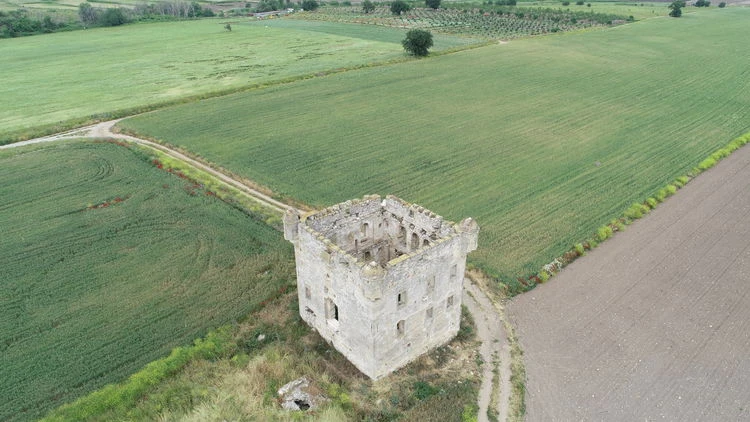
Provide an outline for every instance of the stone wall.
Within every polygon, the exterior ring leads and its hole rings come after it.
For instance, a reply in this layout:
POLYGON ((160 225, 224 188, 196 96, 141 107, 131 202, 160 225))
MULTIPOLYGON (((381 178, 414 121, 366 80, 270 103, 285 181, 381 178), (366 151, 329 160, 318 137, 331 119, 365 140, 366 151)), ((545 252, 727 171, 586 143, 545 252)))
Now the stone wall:
POLYGON ((428 351, 449 341, 459 330, 462 282, 467 252, 476 249, 478 226, 470 218, 457 225, 423 208, 392 197, 367 196, 362 199, 350 201, 301 217, 291 211, 285 217, 285 237, 295 244, 300 313, 303 319, 315 329, 364 373, 372 378, 380 378, 428 351))

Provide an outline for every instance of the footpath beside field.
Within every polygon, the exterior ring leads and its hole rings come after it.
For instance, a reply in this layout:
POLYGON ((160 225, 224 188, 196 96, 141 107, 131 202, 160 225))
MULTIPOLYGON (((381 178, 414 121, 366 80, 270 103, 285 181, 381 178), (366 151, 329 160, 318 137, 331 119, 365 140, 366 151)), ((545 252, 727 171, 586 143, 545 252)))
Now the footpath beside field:
POLYGON ((168 148, 155 142, 127 135, 112 132, 113 126, 123 119, 117 119, 96 124, 49 136, 6 145, 0 145, 0 149, 4 149, 40 143, 76 138, 111 138, 128 141, 155 149, 209 174, 219 179, 230 186, 238 189, 253 199, 270 208, 281 213, 285 212, 290 206, 274 199, 267 195, 206 165, 195 160, 173 149, 168 148))
MULTIPOLYGON (((497 415, 500 421, 506 421, 510 394, 510 356, 507 338, 500 313, 496 310, 491 301, 483 290, 469 281, 465 282, 464 301, 476 322, 477 328, 477 336, 481 342, 480 353, 485 363, 482 375, 482 381, 478 399, 479 412, 478 422, 488 422, 488 412, 497 415)), ((111 138, 136 143, 162 152, 186 164, 217 178, 231 187, 238 189, 252 199, 271 209, 281 213, 294 207, 277 200, 220 171, 193 159, 178 151, 163 145, 144 139, 113 132, 112 129, 122 118, 43 137, 6 145, 0 145, 0 150, 35 144, 81 138, 92 138, 96 139, 111 138)), ((305 211, 295 210, 300 213, 305 211)))
POLYGON ((744 147, 693 181, 652 213, 569 267, 545 285, 513 299, 508 306, 509 316, 515 325, 524 354, 527 373, 527 421, 557 420, 750 420, 750 362, 747 358, 750 340, 750 193, 750 148, 744 147))

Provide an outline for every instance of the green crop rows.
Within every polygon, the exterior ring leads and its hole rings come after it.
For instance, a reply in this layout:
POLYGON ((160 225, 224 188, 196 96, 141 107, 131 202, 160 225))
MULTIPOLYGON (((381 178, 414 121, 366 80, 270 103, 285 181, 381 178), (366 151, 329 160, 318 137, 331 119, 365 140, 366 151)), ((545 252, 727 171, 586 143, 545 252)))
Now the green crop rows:
POLYGON ((467 35, 488 39, 510 39, 553 32, 566 31, 604 25, 618 19, 625 21, 625 16, 597 14, 586 11, 534 8, 522 8, 495 6, 485 6, 487 9, 480 9, 473 4, 462 10, 455 5, 437 10, 426 8, 415 8, 401 15, 394 16, 386 5, 378 7, 372 12, 365 14, 360 6, 336 7, 325 7, 314 12, 289 16, 298 19, 357 23, 361 24, 403 28, 423 28, 443 33, 467 35))
POLYGON ((278 232, 216 199, 187 181, 159 170, 129 149, 114 144, 77 142, 31 149, 0 151, 0 233, 0 369, 0 421, 15 421, 39 418, 52 408, 106 384, 119 381, 179 345, 189 344, 209 329, 238 319, 294 280, 291 250, 278 232))
MULTIPOLYGON (((403 30, 386 28, 376 31, 363 31, 355 35, 351 25, 318 23, 314 28, 304 23, 291 23, 277 29, 270 21, 235 24, 231 32, 224 30, 221 20, 208 19, 198 21, 142 24, 71 32, 1 40, 2 64, 0 68, 0 145, 4 140, 20 138, 37 127, 90 117, 107 118, 125 110, 132 114, 159 104, 172 102, 192 96, 200 96, 343 67, 363 65, 376 61, 403 57, 403 30)), ((444 35, 435 41, 439 50, 468 42, 444 35)))
POLYGON ((619 215, 634 201, 641 201, 750 127, 750 86, 745 82, 750 63, 745 36, 750 10, 737 8, 693 13, 681 19, 654 19, 601 31, 522 40, 409 63, 354 72, 177 107, 123 121, 125 127, 186 148, 288 196, 322 206, 370 193, 393 193, 455 220, 472 215, 481 225, 480 248, 469 259, 509 280, 536 273, 539 268, 619 215))

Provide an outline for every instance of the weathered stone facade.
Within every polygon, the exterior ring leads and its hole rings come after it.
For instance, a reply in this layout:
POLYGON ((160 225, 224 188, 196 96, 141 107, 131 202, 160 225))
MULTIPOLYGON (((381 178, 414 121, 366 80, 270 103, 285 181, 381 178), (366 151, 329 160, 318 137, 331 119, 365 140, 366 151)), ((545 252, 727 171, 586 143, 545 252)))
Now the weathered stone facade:
POLYGON ((467 254, 477 248, 478 225, 469 217, 457 225, 419 206, 407 203, 395 197, 372 195, 359 200, 348 201, 317 212, 301 216, 292 210, 287 213, 284 220, 285 238, 295 244, 299 306, 301 317, 365 374, 374 379, 381 378, 430 350, 447 342, 457 334, 460 322, 462 284, 467 254))

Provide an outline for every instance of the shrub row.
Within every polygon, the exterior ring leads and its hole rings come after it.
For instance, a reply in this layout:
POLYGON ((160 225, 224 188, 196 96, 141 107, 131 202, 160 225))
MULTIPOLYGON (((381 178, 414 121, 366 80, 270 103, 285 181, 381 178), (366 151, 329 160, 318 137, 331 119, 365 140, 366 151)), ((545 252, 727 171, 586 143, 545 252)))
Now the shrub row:
MULTIPOLYGON (((244 193, 220 180, 214 176, 172 157, 161 151, 146 146, 138 145, 139 148, 147 149, 149 156, 142 155, 150 162, 157 167, 195 184, 196 189, 201 189, 208 195, 214 196, 251 217, 279 230, 283 230, 283 227, 280 214, 274 210, 267 207, 258 201, 250 198, 244 193)), ((205 161, 202 157, 198 156, 198 160, 205 161)))
POLYGON ((227 325, 207 334, 204 338, 195 340, 193 345, 188 347, 176 347, 167 357, 151 362, 138 372, 132 375, 124 382, 117 384, 110 384, 101 389, 81 398, 70 404, 64 405, 50 413, 43 421, 67 421, 74 420, 79 421, 92 419, 112 409, 124 409, 130 407, 152 387, 156 385, 167 377, 176 373, 192 360, 201 359, 214 359, 228 356, 235 351, 236 345, 232 337, 232 328, 227 325))
MULTIPOLYGON (((714 166, 721 160, 749 142, 750 142, 750 132, 734 139, 730 143, 714 152, 695 167, 686 175, 678 177, 671 183, 661 188, 652 196, 648 198, 642 203, 635 202, 623 212, 623 216, 618 219, 612 220, 609 224, 599 227, 595 235, 584 242, 577 244, 563 256, 555 260, 561 262, 566 265, 585 253, 585 250, 594 248, 601 242, 613 236, 615 232, 624 230, 624 227, 635 220, 643 217, 667 198, 673 195, 693 178, 704 171, 714 166)), ((543 282, 556 273, 550 272, 545 266, 534 279, 543 282)))
POLYGON ((600 243, 613 236, 616 232, 625 230, 625 226, 644 216, 666 199, 674 194, 700 173, 714 166, 721 160, 746 144, 750 142, 750 132, 734 139, 724 147, 717 150, 704 159, 686 175, 678 177, 672 182, 663 187, 642 202, 633 203, 624 211, 621 217, 614 219, 607 224, 599 227, 594 235, 582 242, 575 245, 551 263, 546 265, 535 274, 527 277, 519 277, 515 280, 505 281, 501 280, 497 271, 487 267, 471 264, 470 269, 477 268, 485 274, 505 286, 505 293, 511 296, 533 289, 537 284, 545 282, 563 268, 579 257, 584 255, 586 251, 595 248, 600 243))

